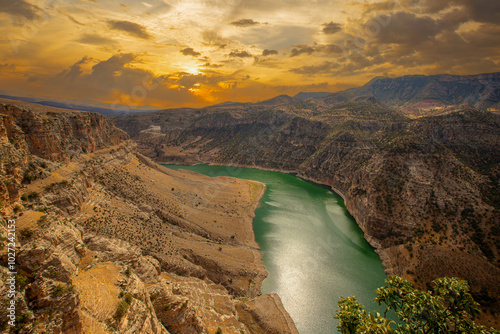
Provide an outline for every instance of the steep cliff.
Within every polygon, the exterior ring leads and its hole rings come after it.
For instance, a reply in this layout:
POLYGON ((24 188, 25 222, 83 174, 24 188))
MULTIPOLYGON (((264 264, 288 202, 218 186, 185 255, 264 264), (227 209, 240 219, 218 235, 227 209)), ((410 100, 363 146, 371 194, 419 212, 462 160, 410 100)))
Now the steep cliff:
MULTIPOLYGON (((266 275, 258 247, 254 240, 251 220, 264 188, 258 183, 228 178, 211 178, 187 172, 169 170, 157 165, 137 152, 135 145, 124 132, 115 128, 110 121, 97 114, 59 110, 25 104, 2 106, 1 151, 2 181, 4 186, 1 228, 0 271, 8 278, 7 219, 16 221, 16 326, 9 325, 5 307, 0 312, 0 331, 7 333, 109 333, 215 333, 219 327, 225 333, 297 333, 294 325, 276 295, 260 295, 260 286, 266 275)), ((0 282, 0 298, 3 303, 10 303, 7 294, 9 283, 3 278, 0 282)))
POLYGON ((324 96, 320 101, 279 105, 262 109, 259 105, 253 110, 247 105, 233 109, 206 108, 199 111, 165 111, 145 117, 136 116, 114 119, 118 126, 128 131, 129 124, 142 121, 146 130, 136 132, 134 136, 142 152, 157 161, 183 163, 210 162, 220 164, 250 166, 296 173, 301 177, 330 186, 344 198, 347 208, 365 233, 366 239, 377 249, 389 273, 405 276, 422 286, 439 276, 459 276, 470 281, 476 293, 480 290, 493 297, 483 303, 492 311, 499 312, 500 285, 499 200, 498 194, 499 178, 500 116, 496 113, 463 107, 455 107, 442 115, 412 119, 372 98, 360 101, 326 104, 324 96), (169 126, 164 126, 165 119, 169 119, 169 126))

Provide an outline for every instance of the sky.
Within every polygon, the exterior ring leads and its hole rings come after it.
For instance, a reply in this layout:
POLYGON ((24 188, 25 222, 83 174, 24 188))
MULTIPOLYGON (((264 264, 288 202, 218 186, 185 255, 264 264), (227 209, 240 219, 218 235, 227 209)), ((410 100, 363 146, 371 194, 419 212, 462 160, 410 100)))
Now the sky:
POLYGON ((494 0, 202 0, 0 0, 0 90, 11 95, 30 96, 81 102, 91 101, 132 108, 147 108, 200 107, 228 101, 243 102, 261 101, 282 94, 294 95, 300 92, 324 91, 333 92, 362 85, 377 76, 395 77, 410 74, 476 74, 500 71, 500 1, 494 0))

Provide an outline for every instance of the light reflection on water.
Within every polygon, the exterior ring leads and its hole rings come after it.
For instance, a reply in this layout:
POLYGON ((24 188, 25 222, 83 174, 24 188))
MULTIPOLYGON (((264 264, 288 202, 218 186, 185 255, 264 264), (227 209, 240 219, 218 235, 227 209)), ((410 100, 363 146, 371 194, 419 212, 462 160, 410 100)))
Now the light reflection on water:
POLYGON ((254 231, 262 253, 264 264, 269 274, 262 286, 263 293, 274 292, 279 294, 285 307, 295 322, 301 334, 319 334, 336 332, 337 320, 333 319, 339 297, 356 296, 360 302, 370 310, 376 309, 383 312, 373 301, 375 294, 374 290, 383 285, 386 277, 379 257, 366 242, 360 229, 348 214, 341 198, 326 188, 315 185, 290 175, 253 169, 240 168, 236 170, 225 167, 204 165, 190 166, 171 166, 167 167, 188 169, 208 175, 224 175, 259 181, 267 184, 267 190, 261 201, 261 206, 255 211, 254 231))

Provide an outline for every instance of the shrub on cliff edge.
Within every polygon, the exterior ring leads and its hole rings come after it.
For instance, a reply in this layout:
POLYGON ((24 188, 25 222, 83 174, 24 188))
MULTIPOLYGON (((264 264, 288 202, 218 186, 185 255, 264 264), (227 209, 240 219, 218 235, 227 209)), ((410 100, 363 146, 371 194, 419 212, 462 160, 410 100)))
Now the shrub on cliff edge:
POLYGON ((362 305, 358 303, 354 297, 342 298, 339 302, 339 309, 335 318, 339 319, 338 329, 342 334, 365 333, 376 334, 380 333, 423 334, 465 333, 476 334, 500 334, 497 329, 487 329, 473 322, 479 312, 478 303, 474 301, 466 281, 450 278, 440 278, 433 281, 433 291, 422 291, 412 287, 411 283, 397 276, 386 279, 388 286, 382 287, 376 290, 377 294, 376 301, 386 306, 386 312, 393 309, 401 321, 398 325, 393 321, 382 316, 378 312, 372 313, 367 313, 362 305))

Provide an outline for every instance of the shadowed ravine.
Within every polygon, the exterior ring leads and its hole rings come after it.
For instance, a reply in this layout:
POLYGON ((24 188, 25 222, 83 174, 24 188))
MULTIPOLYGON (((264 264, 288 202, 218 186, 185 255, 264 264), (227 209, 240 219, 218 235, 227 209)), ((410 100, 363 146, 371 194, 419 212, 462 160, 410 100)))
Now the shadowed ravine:
POLYGON ((262 293, 276 292, 281 296, 283 303, 295 322, 300 333, 333 333, 338 323, 333 319, 339 297, 356 296, 361 303, 371 309, 376 309, 377 305, 372 302, 375 295, 374 290, 384 284, 385 274, 379 257, 363 238, 363 234, 346 210, 341 198, 328 189, 312 184, 294 176, 281 173, 242 168, 203 165, 194 166, 168 165, 169 168, 177 169, 182 168, 213 176, 225 175, 263 182, 267 185, 266 194, 262 197, 260 207, 255 211, 254 227, 255 237, 261 248, 264 264, 269 274, 263 284, 262 293))

